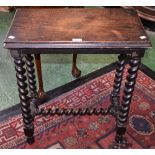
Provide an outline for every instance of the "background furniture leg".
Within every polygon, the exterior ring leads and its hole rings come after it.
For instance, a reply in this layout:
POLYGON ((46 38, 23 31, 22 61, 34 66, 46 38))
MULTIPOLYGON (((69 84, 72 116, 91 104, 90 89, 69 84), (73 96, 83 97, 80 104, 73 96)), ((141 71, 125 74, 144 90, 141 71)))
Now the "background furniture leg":
POLYGON ((72 75, 77 78, 78 77, 81 75, 81 71, 78 69, 76 64, 77 54, 73 54, 73 58, 72 67, 72 75))
MULTIPOLYGON (((43 85, 42 70, 41 63, 41 59, 40 54, 35 54, 35 60, 37 72, 38 80, 39 89, 38 90, 38 95, 40 99, 44 99, 45 98, 45 94, 43 85)), ((81 71, 78 69, 76 64, 77 54, 73 54, 72 70, 72 75, 77 78, 78 77, 81 75, 81 71)))
POLYGON ((39 88, 38 91, 38 96, 40 99, 44 99, 45 97, 45 95, 43 85, 42 70, 41 63, 41 59, 40 54, 36 54, 34 55, 35 57, 35 62, 37 71, 38 81, 39 88))

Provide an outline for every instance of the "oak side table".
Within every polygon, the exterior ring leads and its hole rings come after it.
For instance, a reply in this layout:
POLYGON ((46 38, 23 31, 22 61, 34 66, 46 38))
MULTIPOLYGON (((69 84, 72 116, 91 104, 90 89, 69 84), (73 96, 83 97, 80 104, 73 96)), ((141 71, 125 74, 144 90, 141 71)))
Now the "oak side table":
POLYGON ((114 141, 111 146, 111 148, 127 148, 129 145, 124 136, 126 131, 129 111, 135 83, 136 83, 137 72, 139 68, 141 59, 144 55, 146 49, 151 47, 151 44, 147 35, 135 11, 131 9, 113 8, 78 8, 54 9, 44 8, 34 9, 18 9, 15 15, 9 31, 4 42, 4 47, 10 50, 11 55, 14 59, 17 81, 22 113, 24 126, 24 132, 27 138, 27 142, 31 145, 34 141, 34 126, 33 122, 35 118, 35 115, 73 115, 93 115, 91 114, 99 115, 112 114, 116 119, 116 136, 114 141), (118 63, 114 80, 113 89, 111 93, 111 106, 107 109, 88 109, 49 109, 47 110, 41 109, 37 106, 38 96, 36 89, 35 69, 33 59, 33 54, 74 54, 72 53, 81 54, 119 54, 118 59, 118 63), (128 73, 126 80, 123 99, 120 102, 120 92, 123 73, 126 62, 129 63, 128 73))

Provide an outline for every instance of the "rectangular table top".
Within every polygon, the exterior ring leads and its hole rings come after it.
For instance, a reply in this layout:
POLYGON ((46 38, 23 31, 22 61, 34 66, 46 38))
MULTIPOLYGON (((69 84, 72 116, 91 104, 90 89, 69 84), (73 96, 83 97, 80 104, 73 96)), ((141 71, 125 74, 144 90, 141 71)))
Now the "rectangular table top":
POLYGON ((146 48, 151 47, 150 42, 137 14, 134 10, 128 10, 120 8, 65 8, 61 9, 39 8, 41 9, 33 8, 29 8, 25 9, 19 9, 17 10, 10 28, 5 41, 5 48, 146 48))

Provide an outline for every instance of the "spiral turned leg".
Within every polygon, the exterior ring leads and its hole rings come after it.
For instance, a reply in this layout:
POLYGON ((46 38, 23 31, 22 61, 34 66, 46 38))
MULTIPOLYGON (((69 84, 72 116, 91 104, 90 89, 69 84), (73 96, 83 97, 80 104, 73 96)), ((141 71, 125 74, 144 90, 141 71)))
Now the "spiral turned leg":
POLYGON ((117 120, 117 129, 116 133, 115 142, 113 146, 113 148, 128 148, 130 146, 124 136, 126 131, 126 126, 128 118, 128 115, 130 107, 132 96, 134 90, 134 86, 136 82, 137 72, 139 68, 140 63, 140 59, 137 55, 137 57, 133 57, 130 61, 130 68, 128 70, 127 82, 125 84, 124 95, 123 100, 119 113, 117 120))
POLYGON ((116 70, 115 77, 114 81, 113 90, 111 94, 111 104, 112 102, 110 112, 111 114, 116 116, 119 110, 120 104, 120 91, 122 79, 123 77, 123 73, 125 65, 125 61, 126 55, 120 54, 122 55, 118 56, 118 61, 116 70))
POLYGON ((27 54, 26 56, 25 54, 26 63, 26 67, 28 80, 30 97, 30 102, 29 100, 30 104, 31 112, 33 119, 35 116, 35 112, 38 107, 37 108, 37 103, 39 103, 38 95, 36 85, 35 69, 34 67, 33 56, 31 54, 27 54))
POLYGON ((24 126, 24 132, 27 137, 27 142, 31 144, 32 143, 34 142, 33 133, 34 133, 34 129, 32 117, 31 113, 30 104, 28 101, 28 94, 27 85, 26 81, 27 79, 25 75, 26 70, 25 69, 24 67, 25 63, 22 59, 22 58, 20 55, 19 57, 15 57, 14 60, 16 73, 18 88, 20 100, 22 113, 24 126))
POLYGON ((37 96, 36 86, 35 71, 34 67, 33 56, 30 54, 28 54, 25 56, 26 60, 26 64, 27 68, 26 66, 28 79, 29 86, 30 96, 32 97, 37 96))

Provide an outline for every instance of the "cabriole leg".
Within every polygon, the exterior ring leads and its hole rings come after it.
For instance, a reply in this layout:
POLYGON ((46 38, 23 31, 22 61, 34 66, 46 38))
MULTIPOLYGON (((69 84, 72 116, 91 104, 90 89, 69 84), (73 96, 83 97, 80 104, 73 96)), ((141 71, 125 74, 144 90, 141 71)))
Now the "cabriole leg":
POLYGON ((81 75, 81 72, 78 68, 76 62, 77 58, 77 54, 73 54, 72 68, 72 75, 77 78, 78 77, 81 75))
POLYGON ((35 59, 36 68, 38 79, 38 87, 39 85, 38 90, 38 95, 41 100, 44 100, 46 97, 46 95, 44 91, 43 80, 42 71, 41 58, 40 54, 36 54, 34 55, 35 59))

